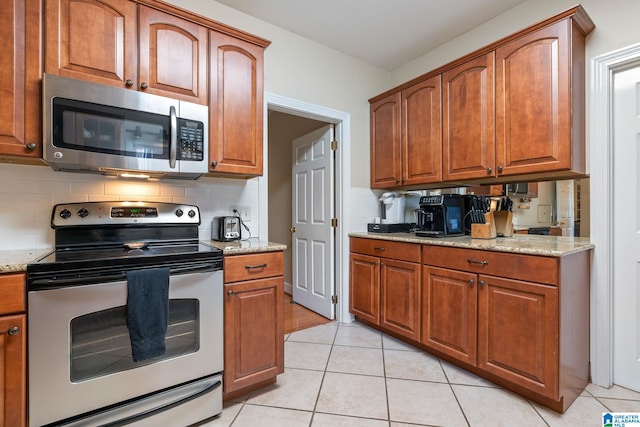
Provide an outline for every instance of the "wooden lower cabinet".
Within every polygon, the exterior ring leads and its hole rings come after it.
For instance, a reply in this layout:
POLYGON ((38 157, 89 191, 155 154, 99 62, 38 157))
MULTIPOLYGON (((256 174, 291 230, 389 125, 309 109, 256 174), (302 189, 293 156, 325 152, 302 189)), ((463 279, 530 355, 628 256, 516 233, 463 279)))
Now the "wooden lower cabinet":
POLYGON ((0 276, 0 411, 0 426, 22 427, 26 425, 26 325, 25 302, 25 274, 9 274, 0 276))
POLYGON ((419 258, 420 245, 415 244, 351 238, 350 272, 350 312, 361 319, 408 338, 418 340, 420 335, 420 271, 419 258))
POLYGON ((381 240, 351 237, 350 310, 357 319, 405 341, 554 410, 563 413, 586 387, 589 376, 589 281, 590 251, 584 251, 553 257, 433 245, 418 245, 381 240), (410 267, 417 262, 411 246, 420 246, 421 277, 412 276, 410 267), (413 335, 398 327, 417 320, 419 325, 411 328, 413 335), (376 252, 386 254, 373 257, 376 252))
POLYGON ((224 318, 225 322, 224 365, 224 394, 226 399, 245 393, 260 385, 275 381, 277 375, 284 372, 284 297, 283 252, 271 252, 263 254, 238 255, 225 258, 225 293, 224 318))

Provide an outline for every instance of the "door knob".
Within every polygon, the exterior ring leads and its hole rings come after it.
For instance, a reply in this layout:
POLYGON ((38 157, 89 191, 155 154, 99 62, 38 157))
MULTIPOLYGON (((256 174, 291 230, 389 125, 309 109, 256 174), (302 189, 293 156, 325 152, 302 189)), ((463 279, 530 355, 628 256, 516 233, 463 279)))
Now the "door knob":
POLYGON ((291 233, 295 233, 296 231, 296 227, 290 227, 290 231, 291 233))

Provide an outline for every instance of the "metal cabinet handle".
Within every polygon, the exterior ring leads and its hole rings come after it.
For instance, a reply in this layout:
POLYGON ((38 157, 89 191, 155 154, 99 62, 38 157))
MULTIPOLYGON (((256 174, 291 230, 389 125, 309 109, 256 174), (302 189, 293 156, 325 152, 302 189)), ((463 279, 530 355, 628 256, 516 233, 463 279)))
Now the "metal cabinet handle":
POLYGON ((383 247, 374 247, 374 250, 377 251, 384 251, 387 249, 383 247))
POLYGON ((480 261, 471 259, 467 259, 467 262, 471 264, 479 264, 485 266, 489 264, 489 262, 485 260, 480 261))
POLYGON ((252 269, 260 269, 265 268, 267 267, 267 263, 263 263, 265 264, 255 265, 245 265, 245 269, 249 270, 252 269))
POLYGON ((480 285, 478 286, 482 286, 481 287, 485 285, 485 282, 482 280, 480 280, 478 284, 480 285))
POLYGON ((31 151, 35 150, 37 148, 37 144, 32 142, 27 144, 26 143, 26 148, 31 151))
POLYGON ((133 86, 133 81, 131 79, 127 79, 125 82, 125 84, 128 88, 129 87, 133 86))
POLYGON ((218 162, 214 160, 214 161, 211 162, 211 167, 216 167, 218 163, 218 162))
POLYGON ((503 168, 502 166, 498 166, 497 168, 497 172, 500 173, 502 173, 503 169, 503 168))
POLYGON ((493 168, 489 167, 486 169, 487 174, 491 174, 493 170, 491 169, 493 168))
POLYGON ((234 294, 235 293, 231 290, 228 290, 227 294, 230 296, 234 294))
POLYGON ((473 285, 474 284, 474 280, 473 279, 469 279, 468 282, 469 285, 473 285))
POLYGON ((6 333, 11 336, 17 335, 20 331, 20 328, 16 326, 13 326, 8 329, 6 333))
POLYGON ((140 86, 141 90, 142 88, 143 90, 148 88, 148 84, 146 82, 142 82, 140 86))

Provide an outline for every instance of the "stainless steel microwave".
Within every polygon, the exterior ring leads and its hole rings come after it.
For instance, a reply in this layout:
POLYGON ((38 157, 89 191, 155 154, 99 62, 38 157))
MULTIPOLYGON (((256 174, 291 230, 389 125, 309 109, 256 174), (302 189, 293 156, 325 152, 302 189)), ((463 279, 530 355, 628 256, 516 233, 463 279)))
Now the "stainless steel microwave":
POLYGON ((112 87, 54 75, 45 74, 43 78, 43 159, 55 170, 97 173, 135 177, 196 179, 208 171, 208 106, 182 101, 123 88, 112 87))

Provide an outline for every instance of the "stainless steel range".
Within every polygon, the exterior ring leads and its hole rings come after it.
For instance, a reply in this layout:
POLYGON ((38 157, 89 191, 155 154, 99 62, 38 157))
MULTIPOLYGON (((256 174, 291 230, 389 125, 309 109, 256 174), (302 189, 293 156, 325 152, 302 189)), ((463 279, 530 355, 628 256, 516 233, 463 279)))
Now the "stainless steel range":
POLYGON ((222 251, 198 242, 199 209, 194 205, 142 202, 91 202, 55 205, 50 225, 55 229, 56 251, 28 266, 29 426, 48 426, 186 426, 219 414, 222 408, 223 334, 223 304, 222 251))

